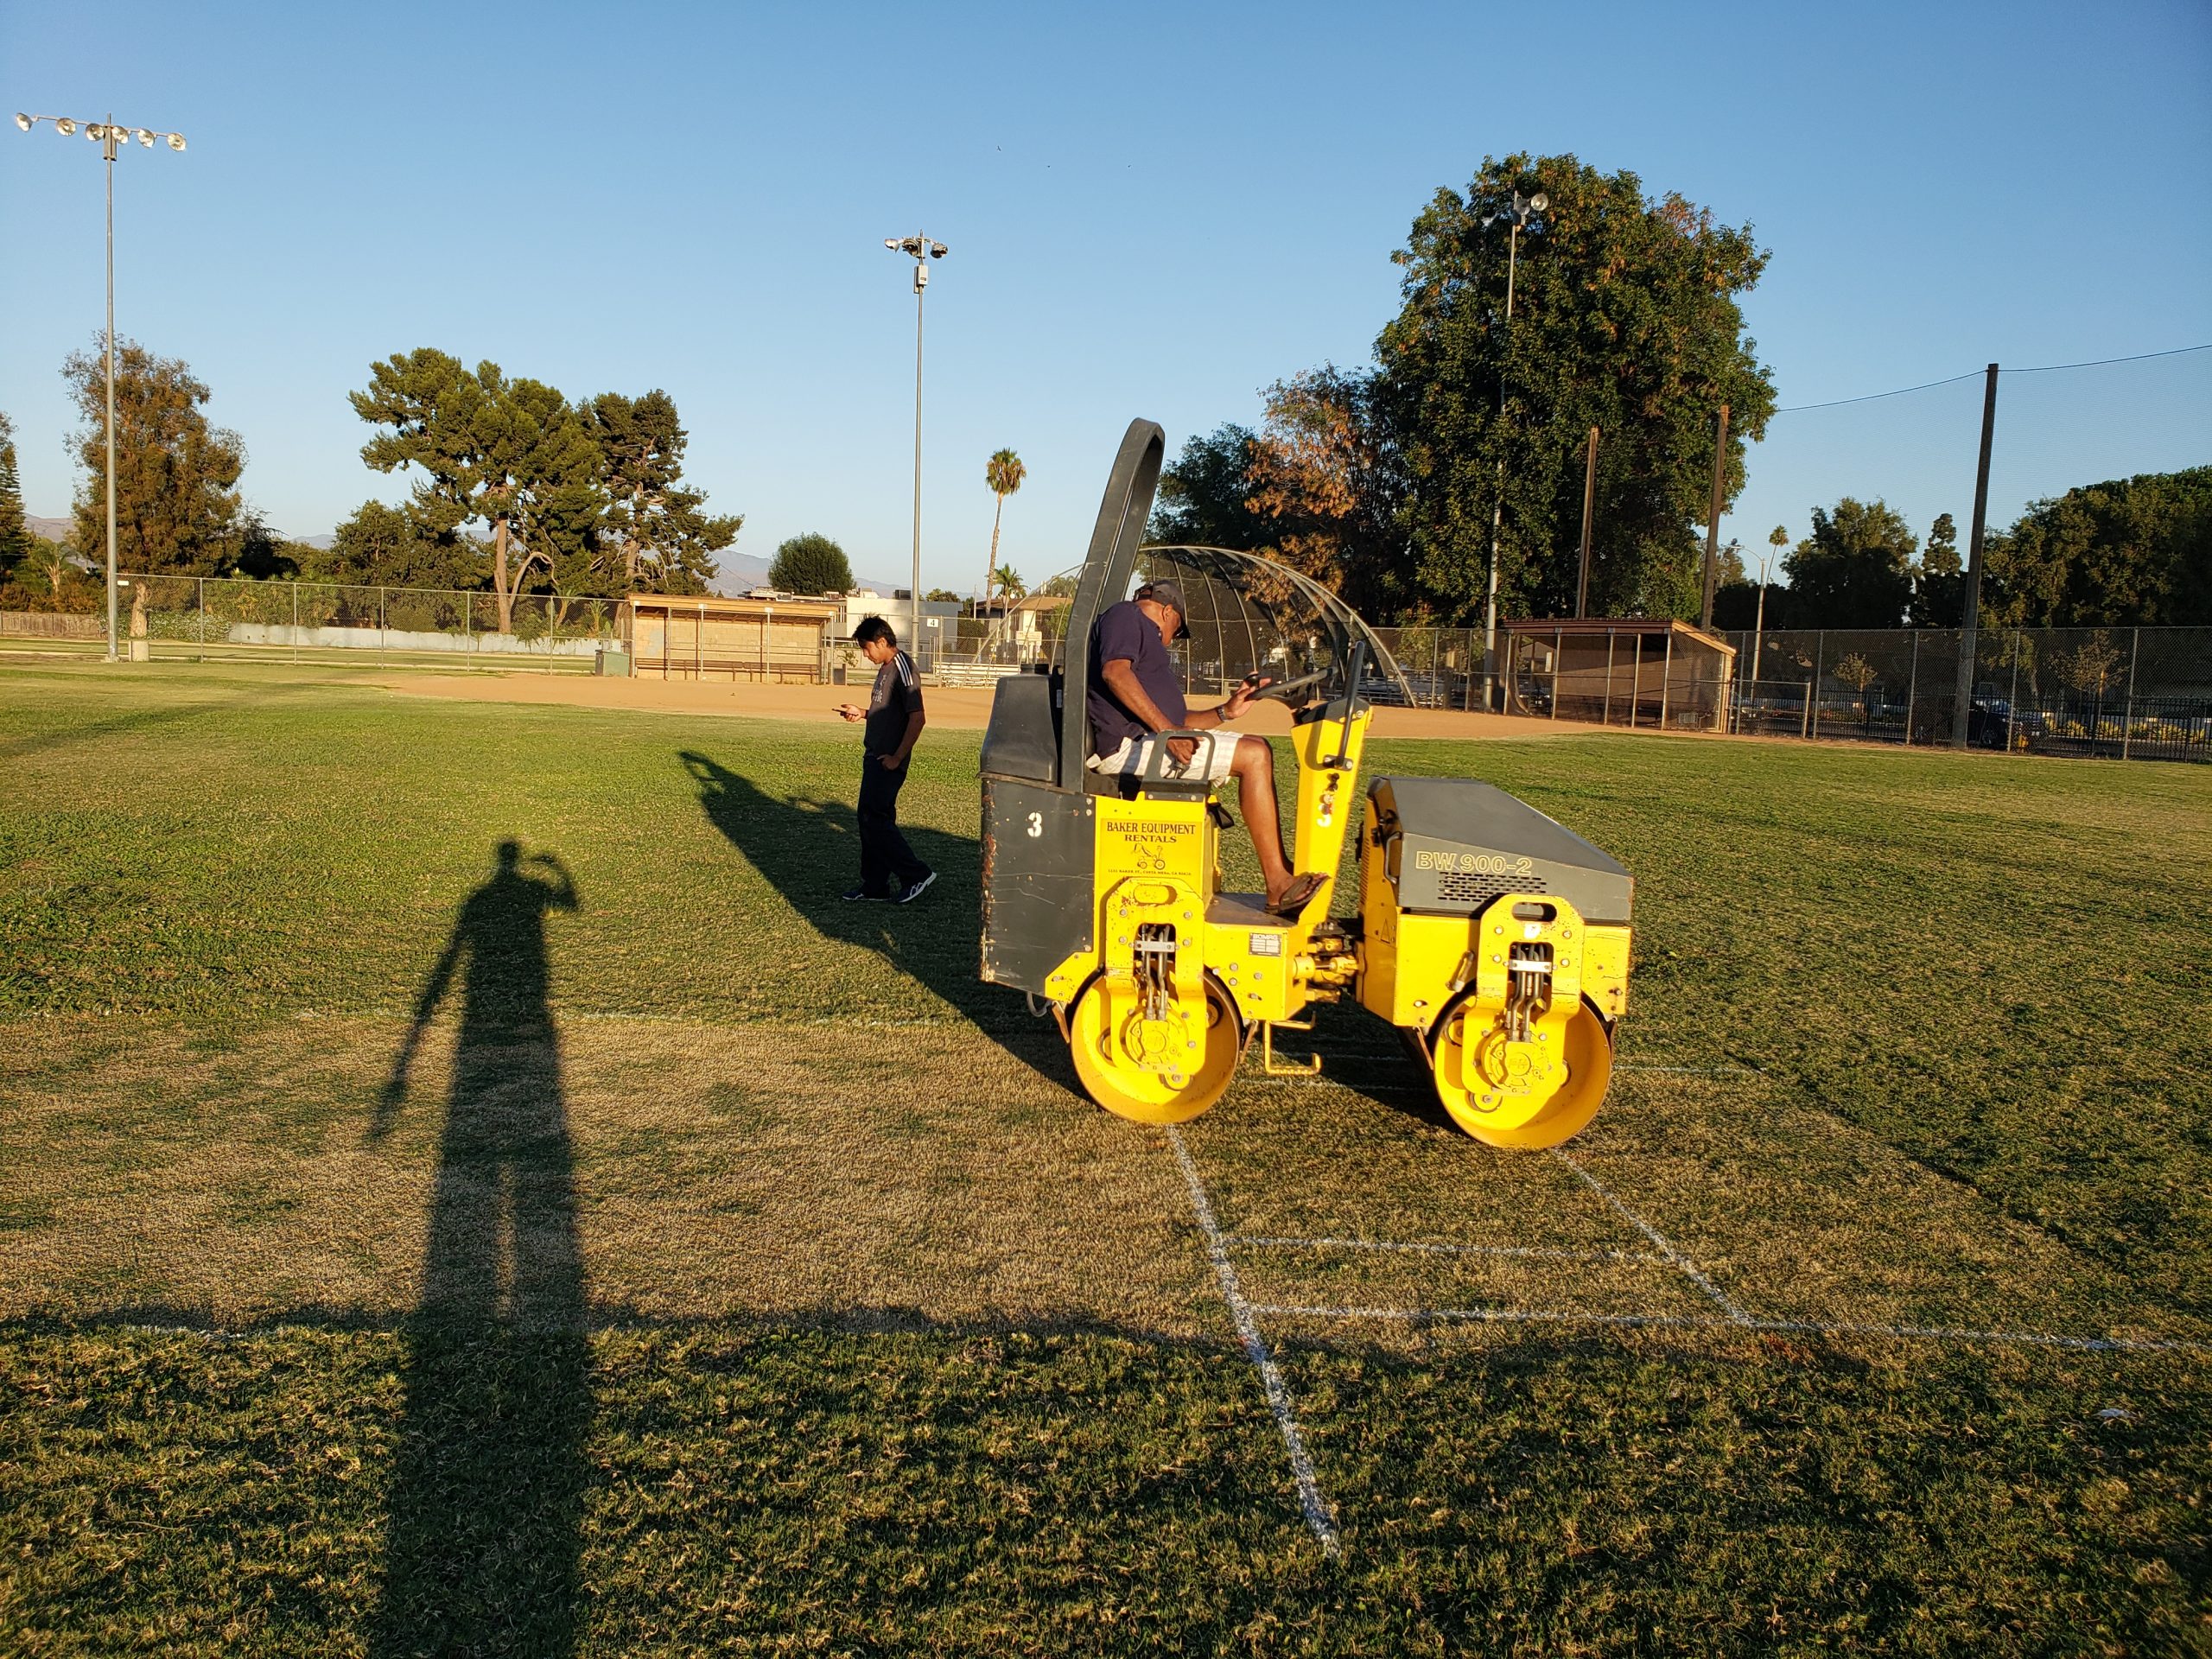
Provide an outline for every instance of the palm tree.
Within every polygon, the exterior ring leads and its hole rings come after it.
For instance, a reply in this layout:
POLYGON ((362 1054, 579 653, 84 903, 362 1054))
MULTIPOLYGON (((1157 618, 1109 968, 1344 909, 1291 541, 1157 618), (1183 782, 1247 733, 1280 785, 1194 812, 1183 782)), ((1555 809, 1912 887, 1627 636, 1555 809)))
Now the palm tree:
POLYGON ((988 607, 993 582, 998 570, 998 553, 1001 519, 1006 498, 1020 490, 1026 476, 1026 466, 1012 449, 1003 448, 993 454, 987 464, 986 483, 997 498, 991 546, 982 604, 988 607))

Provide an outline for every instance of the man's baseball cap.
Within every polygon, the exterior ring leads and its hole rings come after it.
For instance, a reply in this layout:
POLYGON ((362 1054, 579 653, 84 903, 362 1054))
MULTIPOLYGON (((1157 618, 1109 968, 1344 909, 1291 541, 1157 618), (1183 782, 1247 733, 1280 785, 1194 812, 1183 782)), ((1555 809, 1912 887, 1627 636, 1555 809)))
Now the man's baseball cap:
POLYGON ((1189 637, 1187 620, 1188 608, 1179 583, 1171 579, 1149 581, 1139 588, 1135 596, 1137 600, 1147 600, 1167 607, 1178 613, 1179 622, 1176 639, 1189 637))

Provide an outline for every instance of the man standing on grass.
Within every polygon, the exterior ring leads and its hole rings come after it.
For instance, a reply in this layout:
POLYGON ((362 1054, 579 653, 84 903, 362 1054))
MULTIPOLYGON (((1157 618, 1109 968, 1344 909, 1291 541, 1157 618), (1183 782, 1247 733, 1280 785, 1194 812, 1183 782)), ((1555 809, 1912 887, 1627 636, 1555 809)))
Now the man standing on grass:
POLYGON ((836 711, 848 723, 865 722, 863 773, 856 807, 861 861, 860 884, 841 895, 845 901, 889 900, 911 904, 935 881, 937 874, 917 859, 898 827, 895 810, 911 754, 925 723, 919 679, 909 655, 898 648, 893 629, 880 616, 863 619, 851 636, 868 661, 878 668, 867 709, 847 702, 837 705, 836 711))

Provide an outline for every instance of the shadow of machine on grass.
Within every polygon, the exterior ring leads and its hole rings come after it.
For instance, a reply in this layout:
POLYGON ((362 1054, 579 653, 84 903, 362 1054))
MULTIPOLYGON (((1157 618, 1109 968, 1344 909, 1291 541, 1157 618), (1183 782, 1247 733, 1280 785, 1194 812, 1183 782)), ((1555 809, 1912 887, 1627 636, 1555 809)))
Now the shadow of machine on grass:
POLYGON ((980 848, 976 839, 907 823, 900 826, 918 856, 939 875, 936 887, 914 906, 844 901, 839 896, 858 870, 858 829, 855 808, 845 801, 777 796, 702 753, 686 750, 679 757, 698 786, 701 807, 709 820, 823 938, 874 950, 1017 1058, 1057 1084, 1074 1091, 1075 1077, 1051 1022, 1024 1016, 1020 1002, 978 981, 972 899, 980 879, 980 848))
POLYGON ((583 1319, 584 1291, 559 1036, 550 1007, 546 916, 579 908, 575 887, 559 859, 501 842, 493 874, 465 899, 446 946, 423 988, 369 1132, 372 1141, 388 1135, 405 1103, 408 1077, 431 1020, 458 976, 462 1003, 423 1262, 421 1305, 407 1324, 404 1420, 389 1502, 384 1583, 370 1646, 375 1655, 490 1651, 565 1653, 575 1646, 582 1607, 578 1565, 592 1389, 583 1319))

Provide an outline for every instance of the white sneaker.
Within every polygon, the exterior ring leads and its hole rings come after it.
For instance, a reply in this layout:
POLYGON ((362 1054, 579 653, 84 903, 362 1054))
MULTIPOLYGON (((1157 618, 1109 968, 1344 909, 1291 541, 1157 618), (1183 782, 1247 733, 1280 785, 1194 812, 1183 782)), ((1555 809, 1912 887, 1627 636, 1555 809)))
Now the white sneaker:
POLYGON ((921 896, 938 878, 936 871, 931 870, 918 880, 899 894, 896 901, 902 905, 911 903, 921 896))

